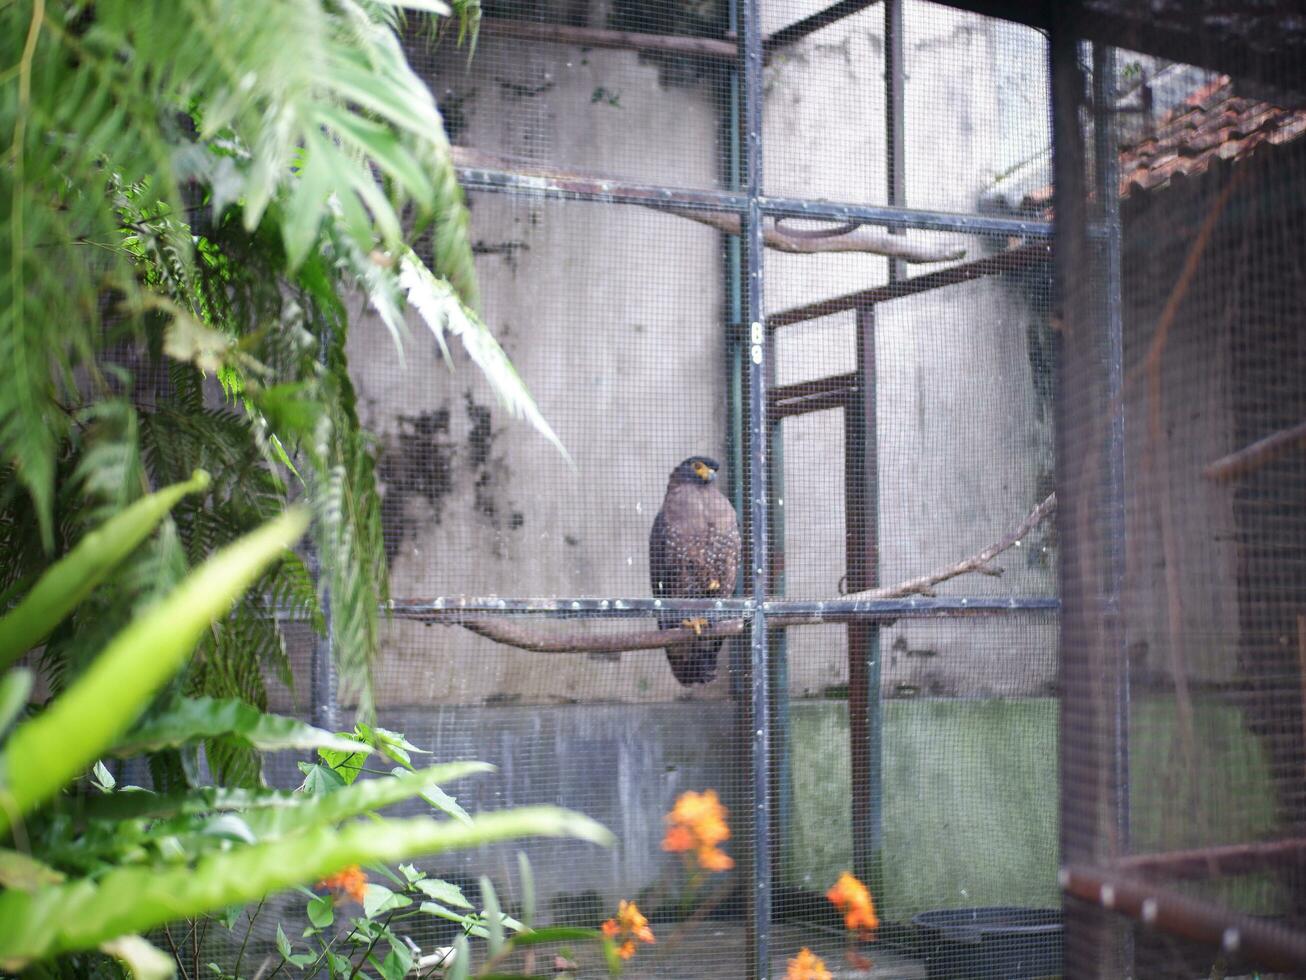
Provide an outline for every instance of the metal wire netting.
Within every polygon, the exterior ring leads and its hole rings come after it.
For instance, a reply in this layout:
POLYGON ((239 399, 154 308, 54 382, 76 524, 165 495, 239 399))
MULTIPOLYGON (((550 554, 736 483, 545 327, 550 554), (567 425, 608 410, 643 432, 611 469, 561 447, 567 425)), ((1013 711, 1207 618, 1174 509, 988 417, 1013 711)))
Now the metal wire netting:
MULTIPOLYGON (((415 329, 402 357, 365 308, 354 311, 350 348, 364 424, 376 433, 394 606, 376 672, 379 721, 444 759, 483 758, 499 768, 456 789, 469 811, 550 802, 586 812, 618 833, 615 849, 530 841, 543 921, 596 926, 624 899, 638 901, 659 939, 629 962, 629 976, 779 976, 805 946, 842 977, 1202 976, 1302 964, 1303 577, 1301 419, 1306 416, 1299 177, 1306 127, 1290 17, 1278 13, 1283 40, 1183 4, 1159 5, 1154 23, 1103 0, 1004 21, 934 3, 514 2, 488 3, 476 55, 412 23, 405 44, 440 101, 469 198, 485 314, 572 459, 510 418, 456 344, 449 374, 436 341, 415 329), (743 536, 735 588, 653 597, 649 535, 677 463, 696 454, 713 459, 743 536), (730 869, 697 871, 661 843, 680 794, 711 789, 728 808, 730 869), (723 638, 708 683, 682 684, 657 635, 658 622, 723 638), (846 870, 871 887, 880 926, 853 930, 827 895, 846 870)), ((514 847, 503 846, 429 861, 431 869, 468 887, 488 873, 512 907, 521 897, 514 847)), ((308 676, 313 644, 306 638, 295 660, 308 676)))

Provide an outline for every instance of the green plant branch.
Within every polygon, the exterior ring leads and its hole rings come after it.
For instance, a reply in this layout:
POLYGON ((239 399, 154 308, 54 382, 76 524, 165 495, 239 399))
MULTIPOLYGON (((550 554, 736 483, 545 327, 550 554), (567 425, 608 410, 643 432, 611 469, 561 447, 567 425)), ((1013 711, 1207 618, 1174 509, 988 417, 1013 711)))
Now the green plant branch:
POLYGON ((266 902, 266 895, 259 901, 253 913, 247 913, 248 920, 233 972, 238 980, 240 976, 240 971, 250 935, 255 921, 261 912, 266 902))

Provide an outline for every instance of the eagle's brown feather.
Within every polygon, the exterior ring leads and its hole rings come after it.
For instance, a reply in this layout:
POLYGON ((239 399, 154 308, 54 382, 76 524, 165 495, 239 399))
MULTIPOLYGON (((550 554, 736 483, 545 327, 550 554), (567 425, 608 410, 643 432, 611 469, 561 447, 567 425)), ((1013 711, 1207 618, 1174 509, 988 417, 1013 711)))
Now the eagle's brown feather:
MULTIPOLYGON (((690 460, 675 470, 650 535, 650 578, 655 597, 700 598, 728 597, 733 594, 738 572, 740 537, 735 511, 729 500, 710 482, 696 478, 678 478, 690 460)), ((706 683, 715 677, 718 653, 723 641, 719 638, 690 641, 665 648, 672 671, 682 684, 706 683)), ((665 629, 681 626, 686 614, 664 613, 659 616, 659 627, 665 629)))

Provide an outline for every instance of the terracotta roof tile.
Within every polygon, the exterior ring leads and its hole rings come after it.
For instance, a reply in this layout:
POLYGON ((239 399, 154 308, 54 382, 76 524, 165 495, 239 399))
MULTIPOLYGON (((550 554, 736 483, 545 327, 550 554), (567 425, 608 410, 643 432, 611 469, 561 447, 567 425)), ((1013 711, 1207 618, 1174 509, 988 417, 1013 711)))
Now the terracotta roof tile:
POLYGON ((1217 160, 1242 160, 1264 145, 1279 145, 1301 137, 1306 131, 1306 109, 1286 109, 1235 95, 1230 78, 1222 76, 1192 94, 1184 103, 1162 116, 1148 134, 1120 150, 1120 193, 1124 198, 1136 191, 1160 188, 1177 176, 1195 176, 1204 172, 1217 160))

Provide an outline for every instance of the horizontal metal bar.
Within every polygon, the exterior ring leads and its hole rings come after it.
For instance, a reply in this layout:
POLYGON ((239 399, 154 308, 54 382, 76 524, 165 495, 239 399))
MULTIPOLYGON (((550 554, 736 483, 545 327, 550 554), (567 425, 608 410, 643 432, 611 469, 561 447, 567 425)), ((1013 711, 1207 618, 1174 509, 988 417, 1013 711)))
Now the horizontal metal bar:
MULTIPOLYGON (((726 191, 653 185, 590 177, 565 177, 507 171, 490 167, 456 167, 458 178, 467 191, 518 193, 548 199, 625 204, 668 209, 693 209, 737 213, 747 211, 747 195, 726 191)), ((884 206, 833 203, 825 201, 763 197, 759 199, 763 213, 770 216, 862 223, 890 227, 1011 236, 1051 237, 1051 223, 884 206)))
MULTIPOLYGON (((754 599, 677 599, 573 597, 559 598, 517 598, 442 596, 429 599, 393 599, 383 608, 397 618, 444 619, 468 615, 534 615, 553 618, 642 618, 666 611, 699 613, 710 619, 751 616, 756 607, 754 599)), ((1061 605, 1056 597, 957 597, 911 596, 891 599, 860 599, 853 597, 823 600, 778 599, 765 601, 763 609, 768 616, 817 616, 834 623, 856 619, 914 618, 918 617, 1023 613, 1055 613, 1061 605)))
POLYGON ((1040 241, 952 267, 792 308, 769 316, 766 323, 770 329, 806 321, 848 310, 871 306, 875 304, 1033 265, 1051 259, 1050 244, 1040 241))
POLYGON ((1081 866, 1062 869, 1059 874, 1060 887, 1069 895, 1136 920, 1154 929, 1218 948, 1231 955, 1236 955, 1239 963, 1295 974, 1306 967, 1306 934, 1283 925, 1256 919, 1215 904, 1119 875, 1106 869, 1081 866))
POLYGON ((851 388, 817 392, 791 398, 771 406, 768 414, 770 422, 774 423, 784 419, 822 411, 844 408, 857 391, 851 388))
POLYGON ((1053 225, 1049 222, 971 214, 965 214, 908 208, 772 197, 762 197, 759 202, 763 213, 772 216, 853 221, 888 227, 981 234, 1051 238, 1053 225))
POLYGON ((763 608, 768 615, 823 615, 834 621, 847 621, 851 618, 873 617, 913 618, 935 616, 1023 613, 1054 613, 1060 610, 1060 599, 1048 596, 1017 597, 983 596, 943 597, 917 595, 890 599, 859 599, 854 596, 823 600, 778 599, 765 602, 763 608))
POLYGON ((774 422, 787 417, 822 410, 842 407, 858 390, 858 375, 854 372, 837 376, 833 376, 776 387, 768 391, 768 411, 770 420, 774 422))
POLYGON ((653 208, 741 213, 747 209, 747 198, 743 195, 729 192, 650 185, 595 178, 566 178, 516 173, 488 168, 460 167, 456 171, 460 183, 469 191, 514 193, 549 200, 585 201, 610 204, 630 204, 653 208))
POLYGON ((734 61, 739 56, 735 41, 706 37, 695 37, 683 35, 666 35, 526 21, 507 18, 486 18, 480 20, 480 30, 483 35, 508 37, 525 40, 567 44, 593 48, 603 48, 680 54, 734 61))
POLYGON ((796 22, 790 24, 764 39, 763 48, 767 54, 797 41, 822 28, 858 12, 880 0, 839 0, 836 3, 796 22))

